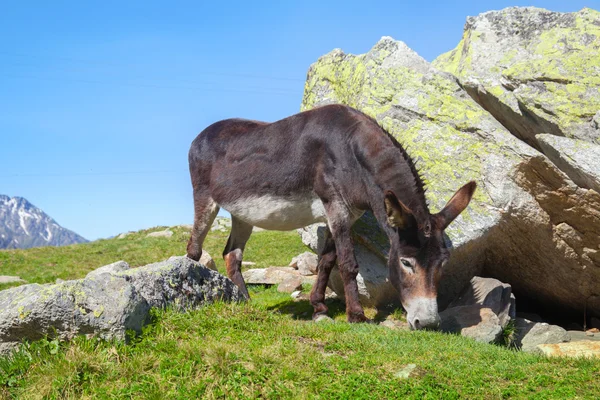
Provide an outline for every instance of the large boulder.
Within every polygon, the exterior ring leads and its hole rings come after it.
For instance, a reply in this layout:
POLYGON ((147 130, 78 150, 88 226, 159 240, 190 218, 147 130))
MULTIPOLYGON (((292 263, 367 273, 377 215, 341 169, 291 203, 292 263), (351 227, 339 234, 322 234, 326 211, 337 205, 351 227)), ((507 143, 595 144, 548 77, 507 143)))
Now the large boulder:
MULTIPOLYGON (((428 186, 426 196, 432 212, 439 211, 460 186, 470 180, 478 181, 478 188, 470 205, 447 229, 447 245, 453 248, 453 254, 443 273, 439 293, 441 309, 456 297, 474 275, 483 274, 511 284, 518 297, 533 297, 540 301, 579 311, 587 306, 588 313, 600 315, 600 297, 594 297, 600 284, 600 196, 597 192, 578 187, 545 156, 513 135, 470 97, 453 75, 435 69, 403 43, 384 37, 365 55, 350 55, 337 49, 319 59, 309 68, 302 106, 304 110, 331 103, 343 103, 361 110, 373 117, 405 147, 419 166, 428 186)), ((361 301, 369 302, 379 298, 384 302, 398 296, 382 277, 388 275, 384 265, 389 247, 387 238, 369 212, 355 224, 353 235, 356 245, 375 256, 368 259, 382 261, 367 265, 359 259, 359 283, 369 296, 361 295, 361 301), (362 274, 368 269, 375 270, 373 284, 362 274)), ((317 235, 304 230, 304 236, 314 249, 317 235)), ((335 291, 341 284, 333 273, 329 284, 335 291)))
POLYGON ((80 334, 88 334, 107 339, 126 339, 127 330, 138 332, 148 320, 151 307, 164 308, 170 306, 182 309, 189 309, 216 300, 240 301, 242 297, 233 282, 187 257, 173 257, 166 261, 132 269, 122 261, 96 270, 83 279, 43 285, 35 284, 24 285, 11 289, 0 291, 0 353, 10 351, 22 340, 36 340, 49 335, 65 340, 80 334))
POLYGON ((574 13, 552 12, 544 9, 529 7, 524 8, 514 7, 498 11, 491 11, 467 19, 462 39, 455 49, 437 58, 434 62, 434 67, 454 74, 470 95, 514 134, 536 148, 540 148, 535 135, 544 133, 584 140, 600 144, 600 128, 597 114, 600 108, 600 12, 588 8, 574 13))
POLYGON ((539 134, 536 137, 543 151, 555 165, 568 175, 570 179, 580 187, 584 188, 593 189, 600 194, 600 146, 589 142, 546 134, 539 134))

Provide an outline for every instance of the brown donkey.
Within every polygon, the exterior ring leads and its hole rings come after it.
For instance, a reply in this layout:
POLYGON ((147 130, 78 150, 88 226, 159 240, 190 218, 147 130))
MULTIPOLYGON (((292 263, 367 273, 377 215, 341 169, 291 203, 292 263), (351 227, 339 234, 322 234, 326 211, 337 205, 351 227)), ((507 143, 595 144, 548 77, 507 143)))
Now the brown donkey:
POLYGON ((189 166, 193 188, 195 219, 186 254, 192 259, 199 260, 204 240, 221 206, 232 215, 232 230, 223 254, 229 277, 248 298, 248 293, 241 273, 242 253, 254 226, 274 230, 291 230, 317 222, 327 222, 325 244, 318 263, 318 278, 310 296, 314 311, 313 318, 328 312, 323 298, 330 273, 337 260, 345 288, 347 320, 351 322, 367 321, 359 301, 356 277, 358 270, 351 238, 351 226, 367 210, 371 210, 389 238, 391 247, 388 261, 389 279, 398 292, 412 329, 437 328, 439 321, 436 296, 443 265, 450 257, 443 238, 443 231, 468 205, 476 187, 475 181, 461 187, 438 214, 430 214, 426 203, 423 184, 412 161, 398 142, 367 115, 344 105, 329 105, 297 114, 273 123, 236 119, 223 120, 208 127, 193 140, 189 154, 189 166))

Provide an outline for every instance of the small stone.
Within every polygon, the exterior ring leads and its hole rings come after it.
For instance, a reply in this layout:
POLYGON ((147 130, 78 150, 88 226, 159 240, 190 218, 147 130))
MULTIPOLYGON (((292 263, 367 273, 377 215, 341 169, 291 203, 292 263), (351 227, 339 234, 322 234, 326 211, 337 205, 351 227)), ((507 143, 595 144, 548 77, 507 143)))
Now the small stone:
POLYGON ((213 259, 209 253, 203 249, 202 254, 199 263, 214 271, 218 271, 215 263, 213 259))
POLYGON ((315 324, 316 323, 333 323, 334 321, 332 318, 324 314, 322 314, 318 316, 314 319, 315 324))
POLYGON ((296 276, 288 276, 283 282, 279 284, 277 288, 278 292, 287 293, 292 293, 296 291, 302 290, 302 282, 300 278, 296 276))
POLYGON ((317 273, 318 258, 317 255, 311 252, 305 252, 293 258, 289 266, 298 270, 301 275, 316 275, 317 273))
POLYGON ((500 320, 502 328, 506 326, 510 320, 515 318, 516 307, 515 306, 515 297, 512 293, 512 286, 496 279, 474 276, 459 297, 452 302, 447 308, 462 306, 479 305, 483 307, 489 308, 497 315, 500 320))
POLYGON ((589 358, 600 357, 600 342, 590 341, 577 341, 575 342, 553 344, 541 344, 537 346, 546 356, 559 356, 577 358, 589 358))
POLYGON ((396 378, 403 379, 407 379, 411 377, 414 373, 417 367, 416 364, 407 364, 405 367, 400 370, 394 375, 396 378))
POLYGON ((298 290, 291 293, 291 298, 294 299, 298 299, 299 297, 302 293, 300 290, 298 290))
POLYGON ((242 261, 242 266, 255 266, 256 264, 255 262, 247 261, 242 261))
POLYGON ((499 319, 491 309, 474 305, 472 306, 465 306, 450 308, 440 313, 441 321, 440 330, 444 332, 459 333, 463 336, 468 337, 480 342, 489 343, 497 342, 502 334, 502 329, 499 319))
POLYGON ((383 326, 390 329, 397 330, 410 330, 409 325, 407 322, 389 319, 386 319, 386 320, 380 323, 379 325, 383 326))
POLYGON ((569 330, 568 333, 570 337, 571 341, 575 342, 578 341, 600 341, 600 334, 589 333, 582 331, 576 330, 578 331, 569 330))
POLYGON ((167 229, 163 231, 161 231, 153 232, 146 235, 146 237, 171 237, 173 234, 173 232, 168 229, 167 229))
POLYGON ((516 318, 515 323, 516 332, 515 337, 515 344, 525 352, 538 352, 539 350, 537 346, 540 344, 550 344, 566 342, 570 341, 571 339, 568 332, 561 327, 541 322, 534 322, 521 318, 516 318))
POLYGON ((26 282, 18 276, 0 276, 0 284, 13 283, 19 283, 26 282))

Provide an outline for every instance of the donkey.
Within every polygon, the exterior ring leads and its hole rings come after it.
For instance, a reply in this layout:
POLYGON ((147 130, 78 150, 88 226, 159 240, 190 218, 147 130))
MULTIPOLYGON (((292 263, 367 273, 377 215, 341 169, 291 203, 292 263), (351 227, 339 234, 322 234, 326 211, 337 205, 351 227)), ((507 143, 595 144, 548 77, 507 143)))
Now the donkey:
POLYGON ((310 295, 310 301, 314 309, 313 320, 329 311, 324 302, 326 288, 331 270, 337 262, 344 284, 347 320, 351 322, 368 321, 359 302, 357 280, 358 267, 351 237, 351 226, 367 210, 371 210, 390 240, 388 264, 390 281, 398 292, 412 329, 436 328, 439 324, 437 292, 443 266, 450 256, 443 237, 444 229, 468 206, 477 184, 472 181, 460 188, 439 213, 431 214, 426 203, 424 185, 411 159, 401 145, 374 120, 358 110, 342 105, 327 105, 271 123, 240 119, 228 119, 214 123, 198 135, 192 143, 189 153, 189 163, 194 199, 194 224, 187 248, 188 257, 197 261, 201 256, 203 243, 220 207, 230 212, 232 220, 231 232, 223 253, 228 276, 245 296, 249 296, 241 271, 242 254, 254 226, 274 230, 292 230, 317 222, 327 222, 324 247, 319 258, 317 280, 310 295))

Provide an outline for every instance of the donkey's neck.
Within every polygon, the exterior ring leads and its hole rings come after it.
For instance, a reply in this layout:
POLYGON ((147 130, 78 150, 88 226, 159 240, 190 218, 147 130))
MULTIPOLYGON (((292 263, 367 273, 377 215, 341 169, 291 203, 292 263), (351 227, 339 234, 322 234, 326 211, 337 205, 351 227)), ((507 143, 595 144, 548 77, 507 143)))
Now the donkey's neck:
POLYGON ((377 124, 376 128, 370 125, 370 129, 382 130, 376 134, 372 132, 365 135, 368 139, 361 144, 361 152, 360 159, 370 164, 366 169, 370 172, 371 178, 381 191, 381 198, 383 198, 383 193, 388 190, 392 191, 402 203, 410 209, 418 223, 422 224, 430 215, 425 196, 425 185, 416 167, 406 151, 393 137, 377 124))

